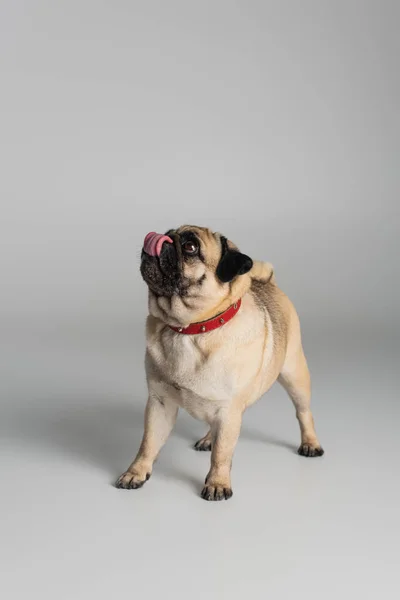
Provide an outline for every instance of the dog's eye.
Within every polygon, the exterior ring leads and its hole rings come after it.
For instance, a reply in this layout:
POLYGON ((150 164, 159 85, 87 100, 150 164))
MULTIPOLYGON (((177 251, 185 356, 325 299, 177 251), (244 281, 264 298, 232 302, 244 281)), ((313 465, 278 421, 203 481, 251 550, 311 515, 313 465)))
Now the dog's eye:
POLYGON ((194 255, 196 254, 198 250, 198 246, 195 242, 191 241, 187 241, 182 246, 185 253, 189 255, 194 255))

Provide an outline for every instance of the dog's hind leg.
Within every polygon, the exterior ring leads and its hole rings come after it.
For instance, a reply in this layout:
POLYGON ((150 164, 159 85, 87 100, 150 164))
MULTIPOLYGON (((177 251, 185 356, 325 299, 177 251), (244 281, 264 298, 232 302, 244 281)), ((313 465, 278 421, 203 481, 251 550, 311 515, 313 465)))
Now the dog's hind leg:
POLYGON ((309 457, 321 456, 324 452, 318 440, 314 425, 313 416, 310 409, 311 387, 310 376, 305 356, 300 342, 295 351, 291 353, 289 344, 287 356, 281 372, 278 379, 288 393, 294 405, 301 432, 301 444, 298 450, 298 454, 309 457))
POLYGON ((196 443, 193 448, 197 451, 211 451, 212 441, 212 439, 211 428, 206 435, 198 441, 196 443))

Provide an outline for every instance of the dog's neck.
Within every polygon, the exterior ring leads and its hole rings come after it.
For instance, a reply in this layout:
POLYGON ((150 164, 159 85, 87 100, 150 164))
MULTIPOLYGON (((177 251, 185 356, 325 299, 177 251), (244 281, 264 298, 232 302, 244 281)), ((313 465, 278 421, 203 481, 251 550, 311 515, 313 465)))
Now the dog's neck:
POLYGON ((249 290, 253 279, 269 282, 273 276, 273 267, 268 263, 255 261, 252 268, 247 274, 239 276, 231 282, 223 285, 217 285, 215 293, 211 298, 209 294, 204 297, 200 294, 183 296, 175 295, 171 297, 157 296, 149 290, 149 313, 166 324, 176 327, 186 327, 192 323, 198 323, 209 319, 225 311, 235 302, 244 296, 249 290))

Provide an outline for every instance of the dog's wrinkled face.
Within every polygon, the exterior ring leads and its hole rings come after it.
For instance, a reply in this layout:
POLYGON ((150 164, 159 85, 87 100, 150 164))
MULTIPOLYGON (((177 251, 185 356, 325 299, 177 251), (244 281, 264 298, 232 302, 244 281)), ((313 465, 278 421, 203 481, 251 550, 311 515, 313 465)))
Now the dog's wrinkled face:
POLYGON ((183 226, 175 230, 169 230, 164 236, 153 233, 147 235, 142 253, 141 273, 150 290, 157 296, 171 297, 175 295, 183 297, 203 297, 210 295, 220 294, 223 286, 242 274, 246 273, 252 268, 253 262, 249 257, 239 252, 236 247, 223 236, 208 229, 194 226, 183 226))

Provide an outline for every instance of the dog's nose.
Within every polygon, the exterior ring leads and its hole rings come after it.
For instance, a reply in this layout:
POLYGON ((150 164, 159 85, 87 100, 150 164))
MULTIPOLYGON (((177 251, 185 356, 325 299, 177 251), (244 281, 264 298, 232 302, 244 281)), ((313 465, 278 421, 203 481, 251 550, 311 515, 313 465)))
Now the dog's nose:
POLYGON ((151 256, 159 256, 161 252, 162 247, 165 242, 173 243, 172 239, 168 236, 154 232, 149 232, 146 236, 144 240, 143 248, 146 253, 151 256))

